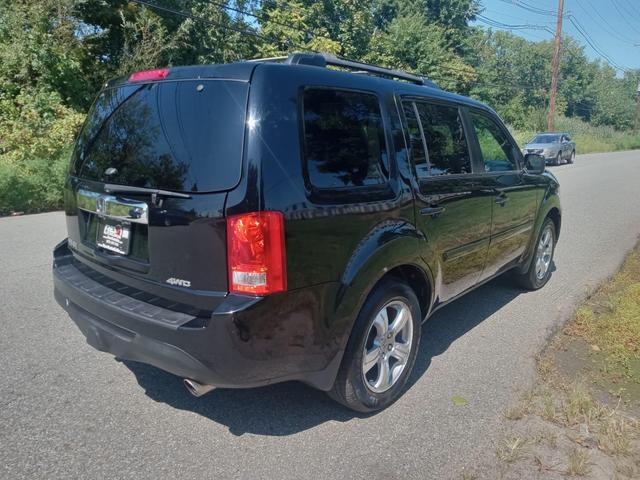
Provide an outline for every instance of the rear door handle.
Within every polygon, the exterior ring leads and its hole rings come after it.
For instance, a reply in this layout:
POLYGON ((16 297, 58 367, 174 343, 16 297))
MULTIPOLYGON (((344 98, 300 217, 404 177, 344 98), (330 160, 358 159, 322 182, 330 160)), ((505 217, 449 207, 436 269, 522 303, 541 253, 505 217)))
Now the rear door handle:
POLYGON ((495 203, 501 206, 504 206, 508 199, 508 198, 505 194, 501 192, 501 193, 497 195, 495 199, 495 203))
POLYGON ((445 207, 441 206, 432 206, 430 207, 426 207, 421 209, 420 212, 421 215, 430 215, 434 218, 435 218, 445 211, 445 207))

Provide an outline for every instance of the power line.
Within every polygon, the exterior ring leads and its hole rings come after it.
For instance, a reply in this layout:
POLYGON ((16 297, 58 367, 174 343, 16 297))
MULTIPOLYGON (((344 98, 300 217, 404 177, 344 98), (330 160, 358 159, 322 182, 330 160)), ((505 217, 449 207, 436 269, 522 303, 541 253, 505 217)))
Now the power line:
POLYGON ((554 17, 556 16, 556 12, 549 10, 539 8, 521 1, 515 0, 500 0, 501 2, 515 6, 530 12, 540 15, 550 16, 554 17))
POLYGON ((638 13, 639 16, 640 14, 640 9, 636 9, 635 5, 632 3, 630 2, 626 5, 628 5, 630 10, 634 10, 633 11, 638 13))
POLYGON ((640 33, 640 30, 635 27, 627 18, 627 14, 623 13, 621 8, 618 4, 616 0, 612 0, 613 5, 627 25, 629 25, 635 32, 640 33))
POLYGON ((508 24, 492 19, 480 14, 476 15, 476 17, 481 23, 498 28, 502 28, 510 30, 538 30, 545 31, 552 34, 555 33, 549 27, 545 25, 531 24, 518 24, 516 25, 508 24))
MULTIPOLYGON (((268 21, 274 24, 306 34, 312 37, 317 37, 317 34, 309 30, 303 29, 299 27, 293 27, 289 24, 277 21, 268 16, 263 14, 259 15, 239 8, 230 6, 224 3, 212 0, 203 0, 209 4, 218 6, 224 9, 260 20, 264 21, 266 16, 268 17, 268 21)), ((263 4, 270 5, 275 5, 268 2, 263 2, 263 4)), ((332 41, 329 37, 323 36, 321 37, 332 41)))
MULTIPOLYGON (((487 13, 491 14, 498 15, 520 21, 527 22, 529 21, 529 19, 518 16, 516 16, 509 14, 493 10, 488 8, 484 8, 481 13, 487 13)), ((545 21, 541 23, 552 25, 551 24, 554 22, 550 21, 545 21)))
MULTIPOLYGON (((566 17, 574 26, 578 32, 585 40, 590 47, 611 66, 617 70, 626 71, 629 69, 618 64, 600 48, 573 14, 568 12, 562 16, 566 17)), ((537 30, 546 31, 554 35, 554 33, 547 25, 531 24, 510 25, 487 17, 479 14, 477 17, 479 22, 495 27, 513 31, 522 30, 537 30)), ((505 3, 521 6, 524 5, 519 2, 504 0, 500 0, 505 3)))
MULTIPOLYGON (((151 3, 144 0, 130 0, 131 2, 144 5, 155 9, 207 24, 216 27, 236 32, 242 35, 247 35, 277 44, 277 40, 253 31, 242 29, 210 20, 196 15, 151 3)), ((475 72, 476 68, 469 64, 468 68, 454 67, 449 65, 441 65, 436 68, 437 71, 469 74, 475 72)), ((514 27, 514 29, 522 29, 534 27, 535 30, 542 30, 549 31, 551 30, 541 25, 534 25, 530 24, 520 25, 509 25, 484 17, 488 21, 501 25, 505 27, 514 27)), ((509 82, 509 85, 515 86, 529 92, 539 91, 542 89, 536 89, 524 84, 520 83, 509 82)), ((480 80, 479 83, 487 86, 504 87, 504 85, 489 83, 484 83, 480 80)), ((305 48, 294 44, 289 45, 298 48, 305 48)), ((316 35, 306 31, 315 39, 316 35)), ((219 2, 206 2, 216 4, 219 2)), ((295 30, 295 27, 288 27, 295 30)), ((573 56, 573 52, 568 52, 573 56)))
POLYGON ((626 2, 624 3, 625 7, 625 12, 628 7, 628 11, 633 15, 631 16, 640 15, 640 10, 637 10, 635 6, 631 3, 630 2, 626 2))
POLYGON ((585 28, 581 25, 577 18, 570 14, 567 18, 594 51, 606 61, 609 65, 618 70, 625 71, 630 70, 626 67, 622 66, 618 64, 599 47, 592 38, 587 32, 585 28))
POLYGON ((275 43, 279 43, 277 39, 273 39, 266 36, 250 30, 247 30, 217 22, 215 21, 191 14, 187 12, 176 10, 168 7, 155 4, 142 0, 129 0, 130 2, 146 6, 153 9, 180 16, 187 19, 206 24, 245 35, 249 35, 258 38, 275 43))
MULTIPOLYGON (((620 42, 631 44, 629 45, 637 46, 637 43, 630 39, 624 36, 616 30, 591 2, 590 0, 583 0, 587 3, 600 19, 603 23, 596 22, 601 28, 609 34, 617 38, 620 42), (609 28, 605 28, 606 25, 609 28)), ((588 15, 590 15, 580 2, 577 2, 578 6, 588 15)))
MULTIPOLYGON (((242 29, 217 22, 195 15, 186 12, 173 9, 168 7, 162 6, 143 0, 128 0, 134 3, 145 5, 151 8, 169 13, 217 27, 233 31, 238 33, 252 36, 273 43, 280 43, 279 40, 263 35, 253 31, 242 29)), ((438 67, 439 70, 467 74, 472 73, 475 69, 470 65, 468 69, 442 65, 438 67)), ((306 49, 306 47, 291 43, 287 46, 292 46, 296 48, 306 49)), ((302 31, 294 27, 287 26, 293 30, 302 31)), ((318 37, 314 33, 308 32, 314 38, 318 37)), ((215 4, 218 2, 207 1, 207 3, 215 4)), ((331 39, 331 38, 323 36, 322 38, 331 39)), ((421 73, 409 72, 421 75, 421 73)))
MULTIPOLYGON (((595 53, 601 57, 611 66, 617 70, 626 71, 629 69, 618 64, 598 46, 594 39, 589 35, 587 30, 583 27, 575 16, 570 12, 566 12, 563 16, 567 18, 573 25, 578 32, 585 40, 589 46, 593 49, 595 53)), ((539 8, 520 0, 500 0, 501 2, 515 6, 536 14, 550 16, 558 16, 554 11, 539 8)), ((503 24, 501 25, 492 25, 501 28, 520 30, 527 29, 522 26, 510 26, 503 24)), ((625 17, 621 11, 615 0, 611 0, 621 16, 625 17)), ((537 25, 535 29, 544 29, 542 25, 537 25)), ((633 25, 632 28, 640 33, 633 25)), ((630 22, 625 18, 623 19, 628 23, 630 22)), ((499 24, 502 22, 492 21, 499 24)))

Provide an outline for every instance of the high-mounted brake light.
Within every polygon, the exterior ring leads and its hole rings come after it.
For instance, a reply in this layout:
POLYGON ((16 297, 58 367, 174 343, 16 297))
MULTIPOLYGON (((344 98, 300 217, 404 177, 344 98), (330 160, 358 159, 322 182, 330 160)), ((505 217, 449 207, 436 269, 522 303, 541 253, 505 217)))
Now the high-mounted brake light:
POLYGON ((229 282, 229 291, 236 293, 259 295, 266 295, 278 292, 285 291, 287 287, 285 246, 284 239, 284 218, 282 212, 270 211, 264 211, 239 215, 229 216, 227 220, 227 247, 229 282))
POLYGON ((170 69, 166 68, 152 70, 135 72, 131 75, 129 79, 130 82, 149 81, 158 80, 162 80, 167 77, 170 69))

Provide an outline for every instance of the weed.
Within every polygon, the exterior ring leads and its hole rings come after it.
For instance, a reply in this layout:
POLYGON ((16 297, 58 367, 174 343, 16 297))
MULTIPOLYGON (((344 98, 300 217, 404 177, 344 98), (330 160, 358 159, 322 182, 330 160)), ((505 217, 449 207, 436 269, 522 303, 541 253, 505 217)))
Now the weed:
POLYGON ((521 437, 513 436, 512 437, 506 438, 501 445, 497 448, 496 453, 499 460, 506 463, 511 464, 523 458, 525 453, 524 448, 526 444, 526 440, 521 437))
POLYGON ((562 401, 562 411, 564 419, 568 425, 574 425, 590 418, 594 405, 591 395, 582 382, 576 382, 568 393, 567 398, 562 401))
POLYGON ((552 429, 548 428, 544 428, 536 433, 532 440, 536 445, 545 445, 552 449, 557 448, 557 442, 558 436, 552 429))
POLYGON ((629 421, 623 418, 618 418, 615 416, 608 416, 604 423, 598 436, 598 447, 603 451, 615 455, 627 455, 631 454, 633 431, 629 421))
POLYGON ((549 379, 555 372, 555 365, 553 359, 551 355, 546 355, 539 358, 537 365, 538 376, 539 375, 543 381, 549 379))
POLYGON ((518 402, 515 406, 507 408, 504 412, 505 418, 513 421, 522 419, 527 412, 526 411, 525 407, 522 402, 518 402))
POLYGON ((591 473, 591 464, 589 452, 581 448, 574 448, 568 455, 566 474, 570 476, 585 476, 591 473))
POLYGON ((556 404, 555 400, 553 396, 550 392, 545 392, 542 398, 542 406, 540 414, 542 418, 548 421, 556 422, 558 417, 556 408, 556 404))
POLYGON ((614 479, 630 479, 637 478, 637 472, 633 465, 625 463, 616 464, 615 471, 615 475, 614 479))

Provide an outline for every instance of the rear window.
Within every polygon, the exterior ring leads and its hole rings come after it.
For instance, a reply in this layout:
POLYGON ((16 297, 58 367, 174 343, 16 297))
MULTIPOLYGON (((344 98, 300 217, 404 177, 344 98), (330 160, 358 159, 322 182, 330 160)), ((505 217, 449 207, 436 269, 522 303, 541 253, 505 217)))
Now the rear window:
POLYGON ((240 179, 248 84, 233 81, 211 80, 189 80, 148 83, 141 85, 128 85, 103 91, 95 102, 77 142, 71 169, 72 174, 86 179, 123 185, 189 192, 207 192, 233 188, 240 179))
POLYGON ((307 172, 310 182, 314 187, 322 189, 331 188, 380 185, 385 183, 384 168, 388 163, 384 129, 378 98, 372 94, 350 91, 312 88, 305 90, 303 101, 304 135, 304 150, 307 172))
POLYGON ((530 143, 538 143, 542 144, 549 143, 556 143, 560 141, 560 137, 557 135, 538 135, 532 139, 530 143))

